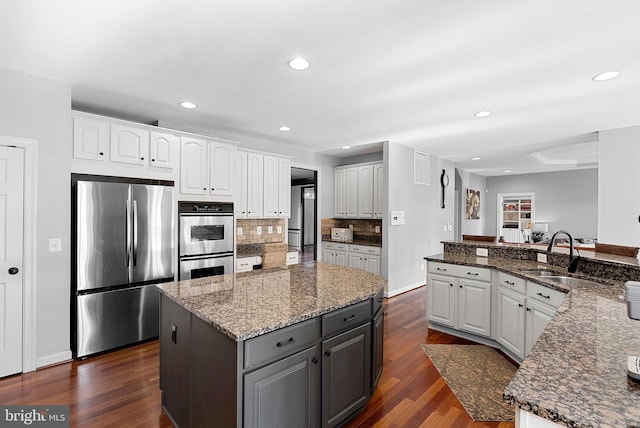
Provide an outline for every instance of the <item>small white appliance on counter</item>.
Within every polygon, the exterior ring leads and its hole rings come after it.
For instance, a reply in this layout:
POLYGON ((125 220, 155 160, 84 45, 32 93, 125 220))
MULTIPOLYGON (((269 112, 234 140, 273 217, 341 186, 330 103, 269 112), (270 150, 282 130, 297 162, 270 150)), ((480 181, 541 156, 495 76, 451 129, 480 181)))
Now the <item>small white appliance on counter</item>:
POLYGON ((349 228, 331 228, 331 241, 348 242, 353 242, 353 229, 349 228))

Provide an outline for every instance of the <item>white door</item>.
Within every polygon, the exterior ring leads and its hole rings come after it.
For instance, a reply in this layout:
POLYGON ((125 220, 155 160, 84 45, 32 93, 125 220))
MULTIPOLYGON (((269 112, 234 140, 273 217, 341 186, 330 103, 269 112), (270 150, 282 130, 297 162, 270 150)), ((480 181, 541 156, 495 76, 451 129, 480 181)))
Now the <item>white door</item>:
POLYGON ((0 146, 0 377, 22 372, 22 306, 23 210, 23 176, 24 154, 23 149, 0 146))

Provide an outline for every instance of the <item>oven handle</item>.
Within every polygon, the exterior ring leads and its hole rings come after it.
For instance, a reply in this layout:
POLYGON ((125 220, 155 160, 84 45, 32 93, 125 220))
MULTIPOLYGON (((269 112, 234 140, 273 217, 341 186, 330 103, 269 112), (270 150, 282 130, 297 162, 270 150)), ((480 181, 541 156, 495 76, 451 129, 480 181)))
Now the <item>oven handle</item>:
POLYGON ((197 255, 193 255, 181 256, 179 260, 180 262, 185 261, 197 260, 208 259, 213 259, 222 258, 233 257, 233 253, 219 253, 219 254, 197 255))

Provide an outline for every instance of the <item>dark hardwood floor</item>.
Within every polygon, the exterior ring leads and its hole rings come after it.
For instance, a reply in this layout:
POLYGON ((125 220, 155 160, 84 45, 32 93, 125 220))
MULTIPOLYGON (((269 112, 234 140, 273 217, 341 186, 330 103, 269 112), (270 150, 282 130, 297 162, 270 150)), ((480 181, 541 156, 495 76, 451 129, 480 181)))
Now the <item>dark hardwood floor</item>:
MULTIPOLYGON (((170 420, 162 413, 159 385, 159 341, 153 341, 87 359, 40 369, 35 372, 0 379, 0 402, 4 405, 17 404, 28 405, 70 405, 71 427, 171 427, 170 420)), ((425 315, 424 287, 385 300, 384 369, 376 392, 365 409, 346 425, 350 427, 487 427, 512 428, 514 423, 474 423, 441 378, 420 347, 420 343, 468 343, 451 336, 427 330, 425 315)))

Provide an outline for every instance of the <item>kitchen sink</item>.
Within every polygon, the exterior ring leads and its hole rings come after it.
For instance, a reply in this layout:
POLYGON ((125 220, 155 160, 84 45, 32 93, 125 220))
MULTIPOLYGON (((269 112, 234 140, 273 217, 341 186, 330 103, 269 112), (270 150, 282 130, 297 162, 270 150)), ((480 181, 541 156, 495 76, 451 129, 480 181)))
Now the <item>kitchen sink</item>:
POLYGON ((551 276, 557 276, 558 274, 554 272, 546 270, 526 270, 520 272, 522 273, 537 276, 542 276, 546 277, 551 276))
POLYGON ((551 275, 547 276, 543 275, 545 280, 549 280, 555 282, 565 285, 574 286, 598 286, 603 284, 601 283, 589 280, 571 277, 565 276, 557 276, 551 275))

